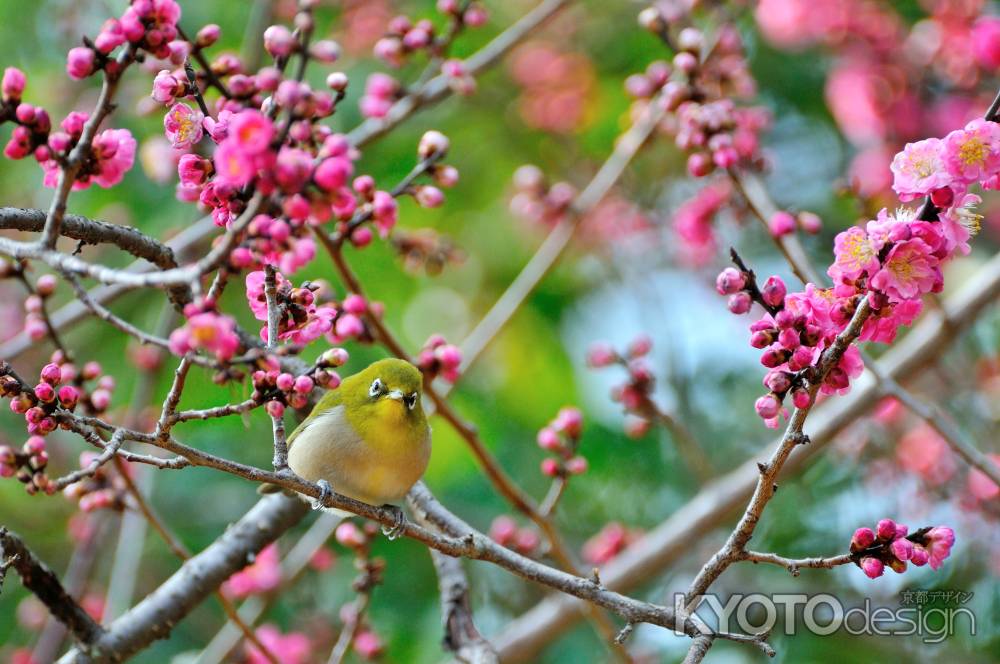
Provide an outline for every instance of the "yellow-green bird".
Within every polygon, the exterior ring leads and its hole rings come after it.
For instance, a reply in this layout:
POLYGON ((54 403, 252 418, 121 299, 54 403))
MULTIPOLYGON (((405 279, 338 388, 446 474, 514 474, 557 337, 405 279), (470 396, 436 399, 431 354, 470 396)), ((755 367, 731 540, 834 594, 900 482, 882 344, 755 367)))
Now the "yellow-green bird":
POLYGON ((421 402, 423 380, 421 372, 409 362, 397 359, 384 359, 375 362, 362 371, 344 379, 338 387, 325 393, 311 413, 288 438, 288 461, 290 469, 301 477, 344 495, 375 506, 398 503, 426 470, 431 452, 431 433, 421 402))

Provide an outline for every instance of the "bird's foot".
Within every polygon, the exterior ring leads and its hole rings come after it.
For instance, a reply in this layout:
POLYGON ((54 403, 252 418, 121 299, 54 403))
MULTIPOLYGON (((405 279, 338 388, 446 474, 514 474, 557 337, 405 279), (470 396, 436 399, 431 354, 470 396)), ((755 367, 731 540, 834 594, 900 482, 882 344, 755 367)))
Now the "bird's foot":
POLYGON ((391 526, 382 525, 382 533, 391 541, 399 537, 405 529, 407 521, 402 508, 390 504, 386 504, 381 507, 392 514, 394 524, 391 526))
POLYGON ((311 502, 312 509, 316 510, 324 508, 326 499, 332 495, 332 489, 329 483, 323 479, 317 480, 317 485, 320 489, 320 495, 311 502))

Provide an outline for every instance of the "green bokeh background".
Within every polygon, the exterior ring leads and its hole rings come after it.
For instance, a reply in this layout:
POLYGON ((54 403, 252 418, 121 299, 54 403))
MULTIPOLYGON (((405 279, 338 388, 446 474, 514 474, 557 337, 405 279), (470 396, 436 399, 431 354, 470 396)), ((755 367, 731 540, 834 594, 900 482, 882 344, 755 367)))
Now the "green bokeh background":
MULTIPOLYGON (((655 431, 636 442, 623 436, 618 408, 608 400, 614 370, 597 375, 582 366, 586 343, 608 337, 620 345, 642 330, 653 335, 661 400, 687 422, 719 472, 733 468, 772 438, 751 410, 761 375, 739 321, 733 321, 709 286, 724 257, 700 272, 681 272, 669 266, 669 213, 686 185, 682 156, 665 140, 640 155, 620 191, 655 211, 656 241, 639 255, 599 246, 577 247, 540 286, 451 397, 458 411, 474 423, 505 469, 533 496, 545 495, 534 434, 565 404, 582 405, 587 421, 582 447, 592 470, 572 482, 555 521, 576 548, 609 520, 648 530, 686 502, 699 488, 665 434, 655 431)), ((589 56, 595 76, 586 125, 570 136, 548 135, 528 128, 516 111, 517 88, 503 64, 480 78, 478 93, 422 112, 366 150, 357 167, 389 186, 411 169, 420 134, 431 127, 447 132, 461 180, 442 209, 424 211, 407 199, 400 206, 404 228, 432 227, 454 238, 469 258, 436 277, 408 274, 384 242, 347 255, 373 297, 386 303, 387 323, 413 351, 435 330, 460 341, 527 261, 542 237, 508 212, 510 174, 522 163, 536 163, 548 173, 581 185, 594 173, 627 121, 628 99, 620 92, 623 78, 663 55, 656 41, 635 27, 636 4, 584 1, 540 38, 589 56)), ((979 632, 929 647, 917 639, 798 635, 773 639, 780 661, 889 661, 900 657, 939 661, 995 661, 999 650, 995 550, 975 544, 981 523, 996 529, 995 519, 956 523, 960 545, 939 573, 922 570, 869 583, 854 567, 791 578, 782 570, 737 565, 717 585, 719 592, 833 592, 852 606, 868 595, 892 607, 902 587, 974 590, 979 632)), ((909 513, 900 492, 872 490, 858 461, 832 450, 799 477, 786 479, 755 536, 755 547, 794 556, 839 553, 855 527, 891 514, 912 523, 931 516, 909 513)), ((27 99, 48 108, 56 121, 73 108, 89 108, 95 93, 92 83, 69 82, 63 71, 65 52, 82 31, 92 35, 117 2, 0 0, 0 43, 5 44, 3 64, 21 67, 28 75, 27 99)), ((822 102, 826 59, 818 51, 791 58, 762 44, 747 21, 743 23, 762 100, 780 120, 769 142, 791 172, 800 162, 835 176, 850 154, 822 102)), ((386 661, 431 662, 442 659, 436 580, 426 550, 411 541, 377 542, 376 553, 387 558, 386 582, 375 591, 369 620, 387 643, 386 661)), ((151 501, 189 548, 204 548, 257 499, 252 484, 208 469, 157 473, 151 501)), ((197 220, 197 210, 174 199, 172 184, 153 184, 138 164, 118 188, 73 194, 70 211, 135 226, 159 238, 197 220)), ((508 509, 484 478, 463 443, 445 423, 434 420, 434 456, 425 480, 446 505, 481 530, 508 509)), ((997 423, 985 417, 970 376, 977 357, 996 354, 1000 327, 993 311, 948 351, 945 367, 926 384, 978 440, 996 443, 997 423)), ((73 549, 64 527, 75 506, 61 498, 27 497, 16 481, 0 481, 0 523, 18 531, 57 571, 65 568, 73 549)), ((284 629, 323 634, 315 625, 338 625, 338 608, 352 597, 350 555, 340 550, 334 570, 308 576, 278 601, 265 618, 284 629)), ((190 424, 178 430, 184 443, 263 467, 270 463, 270 422, 258 411, 248 417, 190 424)), ((489 635, 541 599, 543 593, 486 564, 469 564, 478 624, 489 635)), ((127 340, 101 322, 89 319, 64 333, 69 345, 116 377, 114 407, 119 415, 128 407, 139 372, 126 360, 127 340)), ((827 220, 823 235, 806 241, 818 263, 828 262, 832 235, 855 221, 852 203, 833 195, 832 175, 803 194, 782 189, 781 204, 812 208, 827 220)), ((223 623, 219 606, 210 600, 134 661, 162 663, 205 644, 223 623)), ((222 26, 221 49, 239 49, 251 2, 182 2, 187 30, 211 21, 222 26)), ((0 200, 6 205, 46 208, 50 195, 33 160, 0 162, 0 200)), ((661 603, 686 583, 725 534, 721 531, 693 544, 689 555, 636 593, 661 603)), ((135 106, 149 92, 150 77, 133 72, 126 77, 113 125, 128 127, 140 140, 160 134, 160 116, 136 117, 135 106)), ((35 638, 14 617, 25 592, 11 575, 0 598, 0 658, 35 638)), ((606 653, 590 628, 582 624, 543 653, 539 662, 604 661, 606 653)), ((245 386, 215 387, 206 371, 194 370, 181 407, 206 407, 246 397, 245 386)), ((179 565, 155 534, 147 538, 136 592, 144 595, 179 565)), ((523 12, 527 2, 490 3, 490 24, 461 38, 454 51, 459 58, 472 52, 523 12)), ((757 229, 724 224, 722 233, 765 271, 786 273, 757 229)), ((366 74, 381 67, 368 58, 347 56, 341 65, 352 76, 350 95, 331 122, 345 131, 360 122, 355 101, 366 74)), ((631 638, 634 649, 657 661, 680 660, 686 641, 644 626, 631 638)), ((157 326, 163 297, 138 291, 116 301, 112 310, 147 329, 157 326)), ((67 471, 84 448, 80 440, 61 433, 51 436, 52 470, 67 471)), ((92 590, 106 589, 118 516, 107 515, 107 541, 90 576, 92 590)), ((953 286, 997 248, 988 235, 953 270, 953 286)), ((15 361, 20 374, 33 377, 51 350, 41 344, 15 361)), ((894 437, 874 431, 865 459, 892 458, 894 437)), ((752 661, 760 655, 744 648, 719 643, 712 655, 718 661, 752 661)), ((236 283, 227 291, 222 307, 253 327, 236 283)), ((5 409, 0 416, 0 439, 20 443, 23 424, 5 409)), ((293 278, 337 280, 323 255, 293 278)), ((85 259, 122 266, 128 258, 107 248, 87 247, 85 259)), ((381 350, 351 345, 350 372, 381 356, 381 350)), ((319 34, 334 34, 340 9, 326 6, 320 11, 319 34)), ((412 16, 434 16, 433 2, 395 4, 412 16)), ((20 292, 11 284, 0 291, 3 301, 18 306, 20 292)), ((169 386, 169 360, 155 392, 157 402, 169 386)), ((909 476, 904 486, 933 495, 933 491, 909 476)), ((309 76, 319 86, 328 70, 316 65, 309 76)), ((904 16, 920 16, 916 2, 905 2, 904 16)), ((59 288, 56 304, 72 299, 68 287, 59 288)), ((940 507, 941 519, 955 518, 955 507, 940 507)), ((960 467, 953 486, 960 491, 965 471, 960 467)), ((295 532, 280 542, 287 551, 295 532)))

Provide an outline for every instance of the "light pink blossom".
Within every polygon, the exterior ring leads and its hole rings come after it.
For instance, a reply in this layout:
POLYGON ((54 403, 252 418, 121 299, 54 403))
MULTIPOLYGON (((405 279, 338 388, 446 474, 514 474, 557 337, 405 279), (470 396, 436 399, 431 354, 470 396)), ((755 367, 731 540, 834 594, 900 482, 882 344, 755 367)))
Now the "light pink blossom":
POLYGON ((871 277, 871 287, 886 294, 894 302, 911 299, 931 291, 940 279, 939 260, 932 255, 930 247, 922 240, 914 238, 897 244, 891 249, 884 262, 881 269, 871 277))
POLYGON ((895 156, 890 167, 894 177, 893 188, 903 202, 907 202, 926 195, 938 188, 949 186, 953 181, 947 170, 944 153, 944 142, 934 137, 914 143, 907 143, 902 151, 895 156))
POLYGON ((202 123, 205 116, 200 112, 183 103, 178 103, 173 105, 164 117, 164 127, 167 138, 174 149, 188 149, 200 141, 203 135, 202 123))

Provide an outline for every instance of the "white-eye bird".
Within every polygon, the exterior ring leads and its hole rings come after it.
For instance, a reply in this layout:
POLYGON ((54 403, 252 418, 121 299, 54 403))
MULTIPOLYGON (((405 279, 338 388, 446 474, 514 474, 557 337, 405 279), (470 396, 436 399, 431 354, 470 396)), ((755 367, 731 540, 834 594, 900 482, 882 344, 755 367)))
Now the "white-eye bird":
MULTIPOLYGON (((376 506, 397 504, 427 469, 431 451, 431 433, 421 402, 423 382, 421 371, 405 360, 391 358, 376 361, 360 372, 344 379, 338 387, 325 393, 310 414, 288 437, 288 463, 291 470, 301 477, 346 496, 376 506)), ((403 513, 397 511, 400 527, 403 513)))

